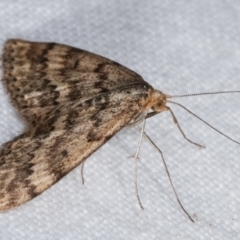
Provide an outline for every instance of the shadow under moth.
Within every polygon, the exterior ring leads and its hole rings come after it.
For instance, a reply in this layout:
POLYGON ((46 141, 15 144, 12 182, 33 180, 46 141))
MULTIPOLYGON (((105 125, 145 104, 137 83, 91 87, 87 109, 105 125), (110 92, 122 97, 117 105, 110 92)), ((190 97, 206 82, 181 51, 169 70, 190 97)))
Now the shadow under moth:
MULTIPOLYGON (((81 163, 126 125, 142 122, 147 118, 164 111, 170 111, 175 122, 184 136, 188 141, 193 142, 186 138, 171 110, 166 104, 172 96, 167 95, 155 89, 143 80, 141 76, 118 63, 87 51, 64 45, 53 43, 38 43, 12 39, 5 43, 2 56, 2 68, 3 72, 2 81, 11 98, 13 104, 28 125, 26 132, 3 145, 0 154, 0 210, 7 210, 20 205, 32 199, 54 184, 69 172, 81 163)), ((151 141, 142 128, 141 138, 145 136, 151 141)), ((135 159, 137 159, 138 150, 135 159)))

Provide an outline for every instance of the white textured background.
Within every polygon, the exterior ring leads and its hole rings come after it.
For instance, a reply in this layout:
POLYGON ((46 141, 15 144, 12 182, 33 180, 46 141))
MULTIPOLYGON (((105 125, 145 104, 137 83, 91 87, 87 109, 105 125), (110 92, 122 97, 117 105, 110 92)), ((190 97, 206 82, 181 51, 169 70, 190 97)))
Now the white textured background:
MULTIPOLYGON (((0 239, 105 239, 149 240, 154 239, 217 239, 236 240, 240 239, 240 146, 224 138, 178 107, 172 106, 173 110, 188 137, 208 147, 202 150, 185 141, 174 124, 169 113, 164 113, 147 121, 146 131, 163 151, 174 183, 182 202, 191 215, 197 220, 194 224, 188 220, 177 203, 164 170, 160 156, 146 141, 142 145, 139 166, 139 191, 145 210, 140 210, 136 198, 134 188, 134 165, 132 159, 126 158, 135 152, 139 134, 135 129, 125 129, 119 133, 88 159, 85 165, 85 186, 81 185, 80 168, 77 168, 54 186, 32 201, 11 211, 0 213, 0 239)), ((240 0, 155 0, 151 1, 139 0, 129 0, 113 1, 109 0, 19 1, 0 0, 0 46, 9 38, 19 38, 38 41, 53 41, 67 44, 94 52, 119 62, 142 75, 144 79, 156 88, 170 94, 179 94, 209 91, 232 90, 240 90, 240 0)), ((240 125, 239 121, 240 111, 240 94, 231 94, 179 99, 180 102, 220 130, 240 141, 240 125)), ((0 92, 0 140, 1 144, 22 132, 23 124, 18 117, 1 85, 0 92)))

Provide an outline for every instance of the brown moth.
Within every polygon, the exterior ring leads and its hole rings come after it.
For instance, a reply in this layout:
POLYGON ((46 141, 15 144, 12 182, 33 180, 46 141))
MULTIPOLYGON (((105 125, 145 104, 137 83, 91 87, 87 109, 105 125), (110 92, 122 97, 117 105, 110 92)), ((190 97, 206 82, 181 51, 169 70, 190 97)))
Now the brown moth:
POLYGON ((140 121, 163 111, 170 110, 176 124, 178 124, 170 108, 166 106, 169 96, 155 89, 143 80, 141 76, 116 62, 87 51, 64 45, 53 43, 39 43, 20 40, 8 40, 5 44, 2 57, 3 63, 3 75, 2 80, 5 87, 10 94, 13 104, 28 124, 27 131, 14 139, 4 144, 0 153, 0 210, 7 210, 20 205, 34 198, 52 185, 81 163, 126 125, 140 121))
POLYGON ((28 130, 11 141, 5 143, 0 152, 0 210, 7 210, 22 204, 38 195, 51 186, 81 163, 114 135, 131 121, 141 118, 151 108, 157 112, 165 110, 165 100, 167 96, 159 91, 155 90, 136 73, 117 63, 105 58, 89 52, 64 45, 52 43, 37 43, 20 40, 8 40, 5 44, 2 57, 3 63, 3 82, 11 97, 13 103, 28 124, 28 130))

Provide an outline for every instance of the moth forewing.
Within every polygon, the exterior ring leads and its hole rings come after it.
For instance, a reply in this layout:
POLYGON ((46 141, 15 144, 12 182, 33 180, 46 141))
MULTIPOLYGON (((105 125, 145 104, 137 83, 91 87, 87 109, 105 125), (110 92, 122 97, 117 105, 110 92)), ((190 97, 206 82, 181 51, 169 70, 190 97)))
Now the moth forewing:
POLYGON ((154 90, 151 86, 142 79, 139 75, 117 63, 92 53, 64 45, 52 43, 36 43, 19 40, 8 40, 5 44, 2 57, 3 61, 3 74, 2 81, 8 92, 14 105, 29 125, 28 131, 3 145, 0 154, 0 210, 7 210, 22 204, 38 195, 56 182, 81 163, 89 156, 145 109, 154 90))

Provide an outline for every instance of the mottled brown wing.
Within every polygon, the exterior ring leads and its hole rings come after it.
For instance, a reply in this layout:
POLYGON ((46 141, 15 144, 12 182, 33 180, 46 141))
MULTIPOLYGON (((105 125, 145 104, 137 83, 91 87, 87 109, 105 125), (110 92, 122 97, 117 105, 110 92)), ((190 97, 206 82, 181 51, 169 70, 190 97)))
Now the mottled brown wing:
POLYGON ((57 181, 82 162, 102 145, 118 131, 147 108, 153 89, 136 75, 136 79, 134 80, 134 73, 121 66, 117 66, 104 58, 79 50, 60 45, 38 44, 11 40, 5 45, 4 62, 4 81, 16 106, 29 122, 30 127, 28 131, 3 146, 0 153, 0 210, 7 210, 22 204, 38 195, 57 181), (82 72, 84 68, 91 75, 90 69, 98 74, 94 77, 78 78, 76 73, 79 65, 82 72), (77 55, 82 57, 71 67, 74 71, 71 76, 70 66, 65 70, 61 59, 66 65, 71 64, 63 58, 74 59, 75 51, 77 51, 77 55), (107 61, 102 64, 102 69, 109 68, 110 73, 106 70, 106 79, 101 78, 100 70, 96 70, 96 64, 101 70, 101 60, 107 61), (13 46, 18 46, 17 55, 26 57, 14 57, 10 59, 10 52, 17 53, 13 46), (47 51, 47 60, 43 57, 40 62, 35 55, 44 57, 43 51, 47 51), (111 75, 111 69, 117 69, 115 75, 111 75), (90 55, 94 58, 92 64, 90 55), (43 73, 38 76, 38 70, 43 73), (53 66, 56 61, 56 70, 53 66), (73 93, 75 88, 78 94, 73 93), (40 66, 45 66, 42 71, 40 66), (49 66, 52 71, 47 71, 49 66), (110 86, 105 79, 109 80, 110 86))
POLYGON ((49 107, 49 111, 54 107, 62 103, 78 100, 84 101, 99 94, 123 87, 140 83, 148 85, 139 75, 115 62, 100 56, 83 50, 68 46, 54 43, 39 43, 13 39, 6 42, 4 47, 2 59, 3 59, 3 82, 10 94, 13 102, 20 112, 29 122, 34 121, 36 117, 43 114, 40 108, 37 112, 35 107, 49 107), (34 109, 34 114, 31 113, 32 109, 34 109))

